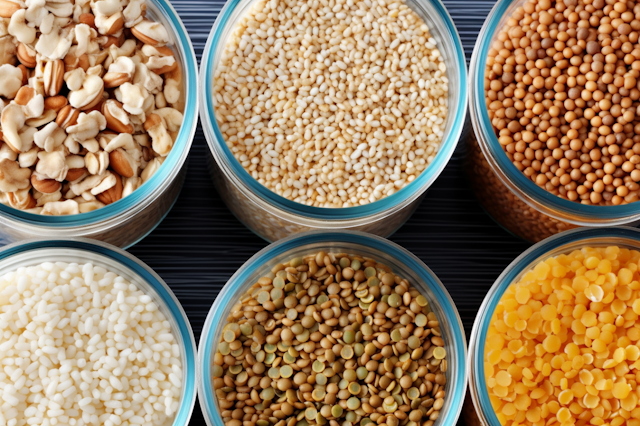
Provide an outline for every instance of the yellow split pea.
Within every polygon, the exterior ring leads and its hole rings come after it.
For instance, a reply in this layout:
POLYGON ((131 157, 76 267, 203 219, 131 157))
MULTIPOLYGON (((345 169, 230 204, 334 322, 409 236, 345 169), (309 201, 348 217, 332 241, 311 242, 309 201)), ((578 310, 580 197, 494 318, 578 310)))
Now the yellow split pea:
POLYGON ((640 279, 639 271, 640 252, 613 246, 609 247, 589 247, 546 259, 524 274, 521 280, 508 288, 496 307, 488 332, 485 349, 485 371, 489 396, 498 418, 503 425, 617 425, 640 426, 639 386, 640 374, 640 279))

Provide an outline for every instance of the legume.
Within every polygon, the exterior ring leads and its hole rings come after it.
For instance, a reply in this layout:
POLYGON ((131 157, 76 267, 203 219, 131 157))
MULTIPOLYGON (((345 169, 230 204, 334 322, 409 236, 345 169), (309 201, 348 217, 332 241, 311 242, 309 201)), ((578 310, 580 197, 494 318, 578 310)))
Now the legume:
POLYGON ((394 193, 414 180, 434 159, 443 137, 447 112, 448 81, 445 64, 425 22, 401 0, 340 0, 330 3, 313 0, 264 0, 257 3, 239 22, 230 37, 215 74, 215 111, 218 124, 229 149, 251 176, 277 194, 300 203, 322 207, 346 207, 370 203, 394 193))
POLYGON ((587 247, 541 261, 523 275, 520 281, 510 286, 500 300, 492 317, 485 345, 485 371, 491 403, 502 425, 577 424, 638 426, 638 398, 640 390, 637 386, 640 354, 640 321, 639 272, 640 252, 614 246, 606 247, 587 247))
POLYGON ((124 278, 93 264, 53 263, 48 262, 35 266, 23 267, 0 277, 0 358, 2 362, 2 373, 0 377, 0 424, 12 426, 29 425, 97 425, 112 426, 129 424, 161 425, 170 424, 179 406, 182 384, 182 370, 180 350, 167 319, 150 297, 124 278))
POLYGON ((306 426, 312 424, 338 426, 364 425, 371 423, 387 426, 432 426, 444 405, 447 364, 446 351, 438 320, 424 297, 404 279, 392 273, 390 268, 371 259, 340 253, 319 252, 276 265, 269 275, 260 278, 232 309, 223 330, 223 337, 213 358, 212 381, 225 426, 268 426, 306 426), (227 354, 224 337, 229 332, 233 334, 241 349, 234 355, 227 354), (270 293, 276 284, 284 286, 278 298, 258 300, 259 295, 270 293), (397 307, 389 306, 391 296, 400 298, 397 307), (424 318, 423 325, 415 324, 417 316, 424 318), (267 346, 275 346, 275 352, 268 354, 267 346), (401 337, 395 342, 391 336, 397 334, 401 337), (243 328, 251 331, 247 334, 239 332, 243 328))
POLYGON ((638 43, 640 27, 635 2, 595 0, 530 0, 513 12, 493 43, 488 56, 485 81, 486 99, 489 115, 501 145, 515 166, 539 186, 558 196, 585 204, 618 205, 637 201, 640 193, 640 124, 636 116, 640 96, 637 81, 640 76, 640 47, 638 43))

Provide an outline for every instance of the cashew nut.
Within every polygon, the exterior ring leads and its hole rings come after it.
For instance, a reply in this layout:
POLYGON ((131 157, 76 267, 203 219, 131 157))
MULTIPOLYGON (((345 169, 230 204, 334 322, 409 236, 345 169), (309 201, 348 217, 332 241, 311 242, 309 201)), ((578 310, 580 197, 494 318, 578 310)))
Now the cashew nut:
POLYGON ((76 125, 67 128, 67 133, 73 137, 76 141, 81 143, 85 141, 96 137, 98 133, 106 128, 106 118, 98 111, 93 111, 88 114, 84 113, 80 113, 76 125))
POLYGON ((24 9, 20 9, 13 14, 10 22, 8 28, 9 33, 16 38, 19 42, 27 44, 32 44, 36 37, 36 29, 28 25, 25 18, 26 10, 24 9))
POLYGON ((67 136, 64 130, 59 127, 55 122, 51 122, 39 131, 33 136, 34 144, 48 152, 52 152, 64 142, 67 136))
POLYGON ((31 174, 31 169, 24 169, 20 168, 17 162, 6 158, 1 160, 0 161, 0 191, 5 192, 13 192, 27 188, 31 185, 29 181, 31 174))
POLYGON ((9 64, 5 64, 0 66, 0 82, 3 82, 0 85, 0 96, 7 97, 5 98, 13 99, 16 95, 22 85, 23 74, 20 68, 14 66, 9 64))
POLYGON ((15 103, 11 103, 3 109, 0 119, 0 123, 2 127, 3 139, 15 152, 22 152, 22 140, 18 132, 25 125, 25 117, 21 107, 15 103))
POLYGON ((57 216, 62 215, 71 215, 79 213, 79 206, 77 202, 73 200, 67 200, 63 201, 53 201, 45 203, 43 208, 41 212, 42 215, 53 215, 57 216))
POLYGON ((66 163, 64 153, 60 151, 46 152, 42 151, 37 154, 39 160, 36 166, 36 172, 40 180, 47 179, 53 179, 59 182, 63 182, 69 169, 66 163))

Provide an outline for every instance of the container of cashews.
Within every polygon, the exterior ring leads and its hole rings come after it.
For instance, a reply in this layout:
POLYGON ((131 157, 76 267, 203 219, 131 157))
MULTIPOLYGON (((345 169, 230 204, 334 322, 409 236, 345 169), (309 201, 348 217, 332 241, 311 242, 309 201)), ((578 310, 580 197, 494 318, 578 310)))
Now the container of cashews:
POLYGON ((186 171, 185 161, 195 132, 197 115, 196 60, 187 32, 173 7, 164 0, 102 0, 86 2, 61 1, 52 7, 7 0, 0 1, 0 238, 10 242, 32 237, 89 237, 126 248, 141 239, 158 225, 173 205, 183 184, 186 171))

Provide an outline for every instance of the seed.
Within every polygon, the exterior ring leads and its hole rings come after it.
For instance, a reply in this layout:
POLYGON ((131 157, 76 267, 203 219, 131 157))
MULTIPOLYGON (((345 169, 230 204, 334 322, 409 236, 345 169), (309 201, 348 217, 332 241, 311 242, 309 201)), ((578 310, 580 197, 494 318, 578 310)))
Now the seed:
POLYGON ((351 410, 357 410, 360 406, 360 400, 356 397, 355 396, 350 398, 347 401, 347 407, 351 410))
POLYGON ((352 358, 354 354, 352 346, 346 345, 342 348, 341 353, 341 357, 344 359, 350 359, 352 358))
POLYGON ((217 365, 213 365, 211 370, 213 378, 214 377, 222 377, 224 373, 224 372, 221 366, 217 365))
POLYGON ((316 383, 319 385, 323 385, 323 386, 327 384, 327 378, 324 374, 320 373, 316 375, 316 383))
POLYGON ((356 382, 351 382, 348 387, 348 389, 351 394, 355 395, 359 394, 361 389, 360 385, 356 382))
POLYGON ((312 407, 310 407, 305 410, 305 416, 308 421, 315 421, 318 413, 316 409, 312 407))
MULTIPOLYGON (((351 369, 348 369, 343 372, 343 376, 346 381, 346 383, 355 381, 357 377, 357 375, 356 371, 351 369)), ((346 389, 346 385, 345 383, 345 387, 346 389)))
POLYGON ((293 372, 293 370, 291 366, 286 365, 281 367, 280 368, 280 373, 279 371, 280 376, 284 378, 288 378, 292 376, 293 372))
POLYGON ((343 408, 342 407, 338 405, 334 405, 331 410, 331 414, 333 417, 338 418, 341 416, 342 416, 343 410, 343 408))
POLYGON ((325 366, 323 362, 317 360, 313 362, 312 367, 313 371, 317 373, 321 373, 325 368, 325 366))
POLYGON ((399 329, 396 329, 391 332, 391 340, 395 341, 393 342, 398 342, 403 339, 399 329))
POLYGON ((370 266, 368 267, 366 267, 364 271, 365 275, 366 278, 370 278, 375 276, 377 274, 376 269, 370 266))
POLYGON ((273 279, 273 285, 275 289, 283 289, 285 286, 285 282, 283 278, 278 276, 273 279))
POLYGON ((236 337, 235 333, 232 331, 228 330, 224 332, 223 337, 225 341, 225 342, 229 343, 234 341, 236 337))
POLYGON ((352 330, 348 330, 344 332, 343 338, 344 342, 348 344, 352 344, 355 340, 355 332, 352 330))
POLYGON ((401 298, 398 294, 394 293, 390 295, 389 294, 388 302, 389 306, 394 307, 394 308, 399 306, 401 304, 402 300, 401 298))
POLYGON ((428 301, 427 300, 424 296, 420 295, 416 297, 416 302, 420 307, 424 307, 428 305, 428 301))
POLYGON ((445 349, 441 347, 436 347, 438 348, 435 348, 433 353, 434 357, 435 358, 440 360, 445 358, 446 354, 446 350, 445 349))
POLYGON ((426 316, 422 314, 418 314, 415 319, 415 322, 416 326, 421 327, 422 327, 426 326, 427 322, 427 318, 426 316))

